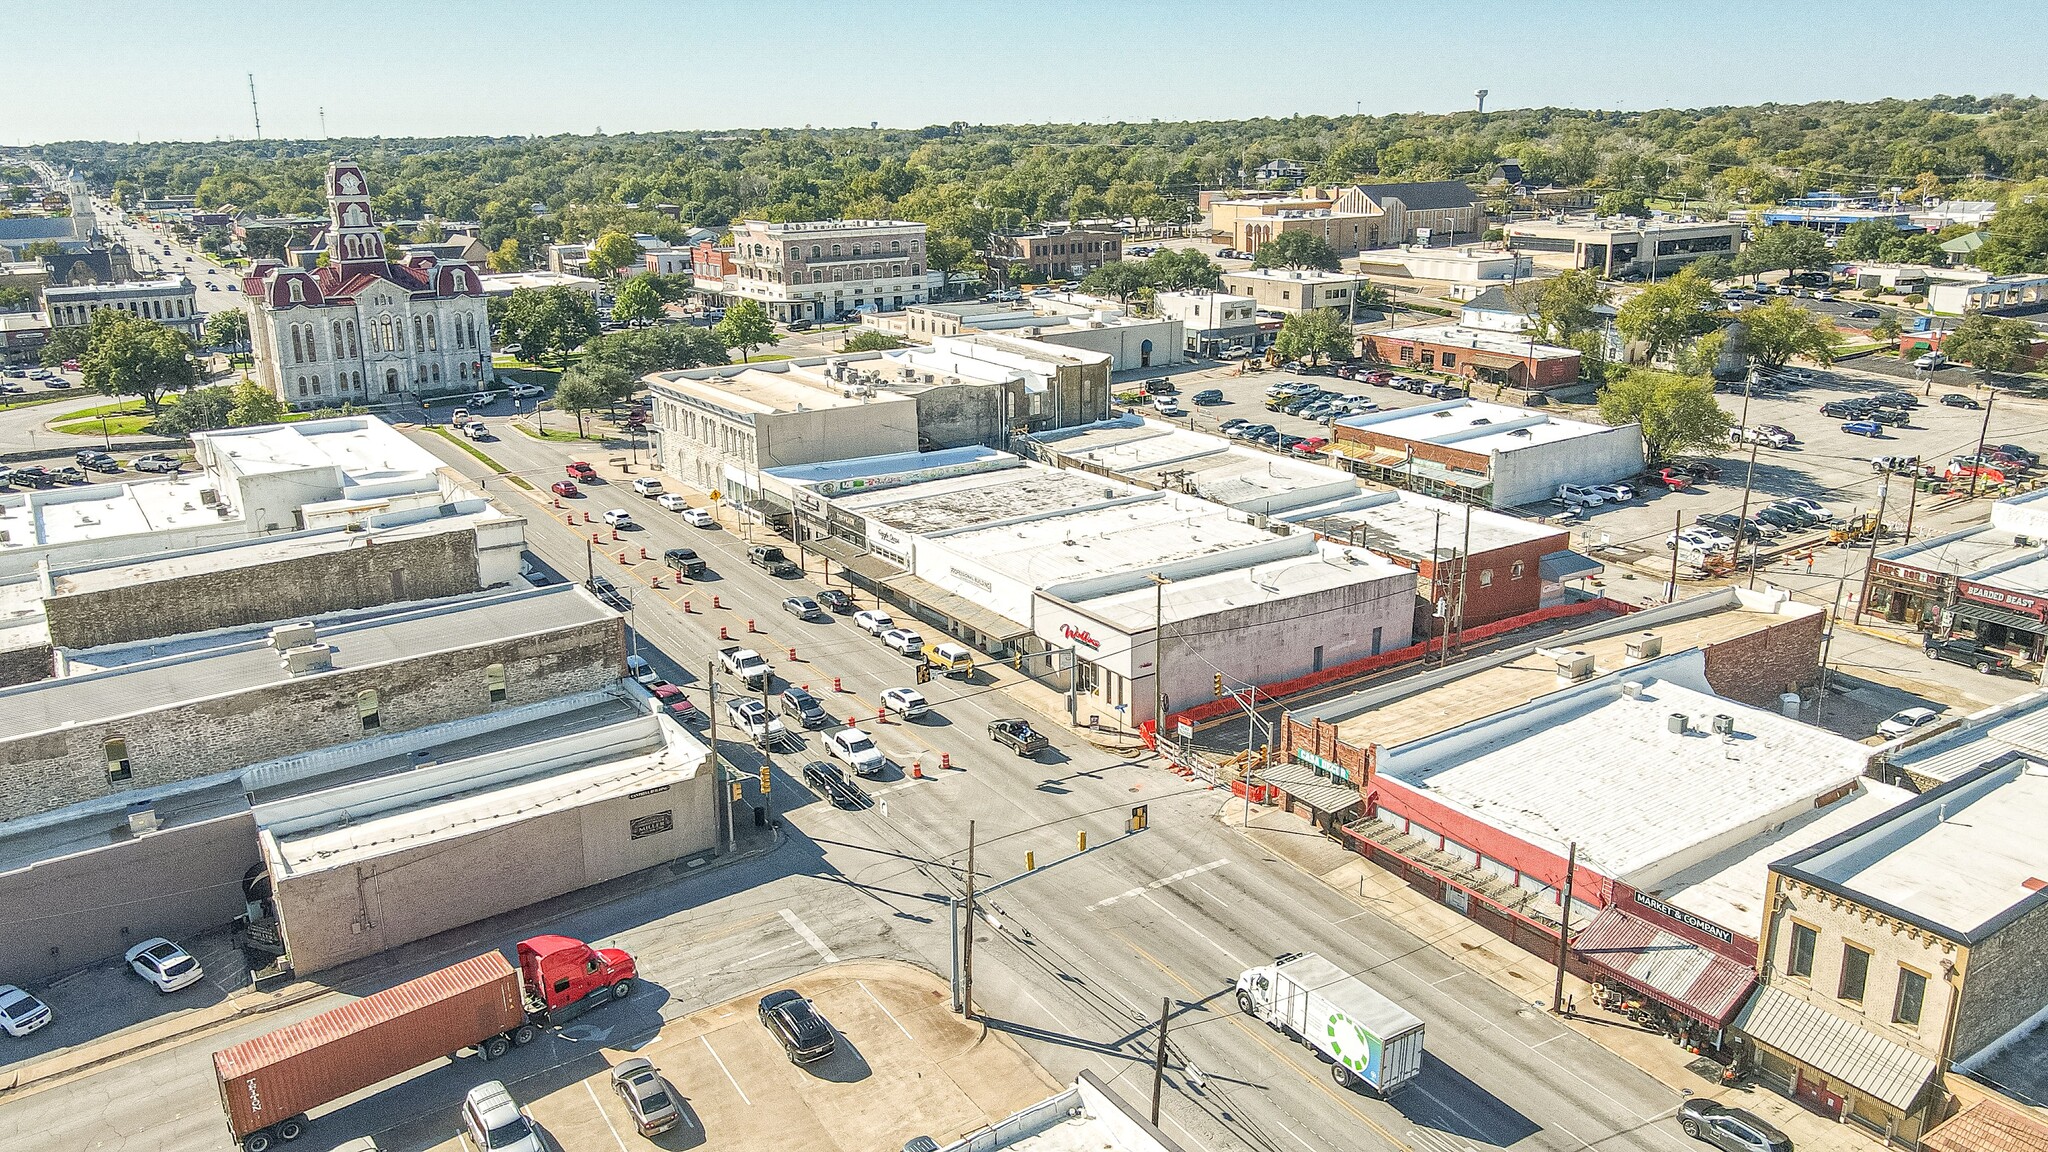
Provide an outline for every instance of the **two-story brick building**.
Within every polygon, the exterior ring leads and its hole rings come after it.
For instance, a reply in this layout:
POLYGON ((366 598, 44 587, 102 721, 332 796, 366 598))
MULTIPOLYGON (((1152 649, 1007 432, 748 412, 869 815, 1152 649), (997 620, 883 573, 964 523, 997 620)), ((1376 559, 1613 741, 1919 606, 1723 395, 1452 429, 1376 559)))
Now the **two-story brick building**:
POLYGON ((989 256, 1014 280, 1020 269, 1028 269, 1040 278, 1078 278, 1101 266, 1121 259, 1123 236, 1114 229, 1075 228, 1045 228, 1035 232, 994 236, 989 256))
POLYGON ((2048 841, 2039 832, 2048 821, 2048 765, 2025 753, 2009 753, 1858 826, 1771 864, 1759 965, 1762 986, 1734 1025, 1753 1050, 1753 1071, 1763 1082, 1826 1114, 1851 1121, 1909 1147, 1948 1111, 1947 1079, 1959 1072, 1980 1076, 2017 1096, 2038 1098, 2044 1079, 2042 1012, 2048 1001, 2048 841))

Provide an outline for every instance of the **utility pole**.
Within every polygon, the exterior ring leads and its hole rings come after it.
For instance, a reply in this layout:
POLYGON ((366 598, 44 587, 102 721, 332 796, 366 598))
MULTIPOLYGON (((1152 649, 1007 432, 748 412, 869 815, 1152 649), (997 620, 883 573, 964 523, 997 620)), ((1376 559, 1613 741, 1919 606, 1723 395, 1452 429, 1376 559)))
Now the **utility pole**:
POLYGON ((1674 534, 1671 544, 1672 554, 1670 580, 1667 589, 1667 604, 1675 601, 1676 597, 1679 562, 1679 547, 1681 542, 1677 537, 1677 533, 1682 529, 1683 511, 1679 510, 1674 516, 1674 534))
POLYGON ((262 140, 260 117, 253 77, 253 73, 248 73, 247 77, 252 109, 252 118, 254 122, 254 136, 256 140, 262 140))
POLYGON ((1163 1077, 1167 1052, 1166 1042, 1172 999, 1166 996, 1162 1001, 1162 1007, 1156 1044, 1150 1118, 1151 1123, 1155 1128, 1159 1122, 1163 1077))
POLYGON ((1888 496, 1889 473, 1880 483, 1880 501, 1875 521, 1872 525, 1869 551, 1854 618, 1859 623, 1867 608, 1874 565, 1875 554, 1882 532, 1883 516, 1888 496))
POLYGON ((1576 841, 1572 841, 1569 849, 1567 870, 1563 887, 1560 923, 1560 936, 1558 948, 1551 1011, 1555 1014, 1561 1013, 1563 1006, 1563 984, 1565 976, 1570 933, 1570 924, 1573 883, 1576 864, 1576 841))
POLYGON ((970 1020, 974 1018, 972 1003, 972 946, 974 931, 973 925, 975 914, 974 898, 975 878, 975 822, 970 820, 967 853, 964 937, 961 942, 962 970, 962 1011, 965 1018, 970 1020))
MULTIPOLYGON (((1463 610, 1470 578, 1469 565, 1471 521, 1471 505, 1464 505, 1463 518, 1464 522, 1463 539, 1457 563, 1458 581, 1451 623, 1454 623, 1457 642, 1462 647, 1463 610)), ((1444 649, 1440 666, 1448 666, 1448 642, 1444 649)), ((1450 634, 1447 625, 1447 640, 1450 634)))
POLYGON ((707 661, 707 715, 709 719, 708 741, 711 769, 725 809, 728 850, 736 849, 736 833, 734 811, 736 804, 727 780, 719 754, 717 690, 717 661, 707 661))
POLYGON ((1155 583, 1154 677, 1155 687, 1154 730, 1154 749, 1159 748, 1165 737, 1165 712, 1164 671, 1163 588, 1170 581, 1156 573, 1149 573, 1147 577, 1155 583))
MULTIPOLYGON (((1755 466, 1759 442, 1753 435, 1742 501, 1735 533, 1735 570, 1739 575, 1741 567, 1741 547, 1751 529, 1747 513, 1751 497, 1755 466)), ((1760 549, 1760 541, 1751 547, 1749 587, 1754 590, 1757 554, 1760 549)))
POLYGON ((1997 389, 1992 388, 1987 391, 1984 413, 1976 454, 1971 471, 1971 481, 1968 498, 1973 500, 1977 493, 1977 485, 1982 466, 1983 451, 1988 434, 1988 425, 1997 389))
MULTIPOLYGON (((1442 561, 1440 550, 1443 512, 1437 511, 1435 515, 1435 522, 1430 560, 1431 568, 1428 601, 1432 619, 1445 619, 1447 625, 1447 612, 1439 617, 1437 606, 1439 602, 1439 583, 1441 575, 1442 561)), ((1429 657, 1429 637, 1426 632, 1424 639, 1423 666, 1427 668, 1429 657)))

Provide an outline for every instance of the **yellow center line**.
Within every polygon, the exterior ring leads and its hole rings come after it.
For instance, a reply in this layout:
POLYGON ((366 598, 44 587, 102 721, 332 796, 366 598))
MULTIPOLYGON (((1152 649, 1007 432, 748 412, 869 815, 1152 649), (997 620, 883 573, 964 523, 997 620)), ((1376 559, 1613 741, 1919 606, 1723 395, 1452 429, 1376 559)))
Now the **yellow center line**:
MULTIPOLYGON (((1416 1152, 1413 1148, 1356 1106, 1323 1078, 1306 1072, 1293 1062, 1291 1055, 1276 1047, 1238 1014, 1229 1017, 1235 1025, 1249 1037, 1279 1058, 1281 1064, 1315 1086, 1402 1152, 1416 1152)), ((1120 932, 1112 928, 1111 932, 1135 952, 1185 989, 1193 997, 1199 1000, 1206 994, 1120 932)))

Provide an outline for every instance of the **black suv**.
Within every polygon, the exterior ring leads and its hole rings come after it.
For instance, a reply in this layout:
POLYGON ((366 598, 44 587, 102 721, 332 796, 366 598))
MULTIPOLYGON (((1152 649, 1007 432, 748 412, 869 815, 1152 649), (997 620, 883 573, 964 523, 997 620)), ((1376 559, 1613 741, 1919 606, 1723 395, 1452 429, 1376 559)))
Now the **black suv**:
POLYGON ((1929 659, 1948 662, 1975 668, 1980 674, 2009 671, 2012 665, 2011 657, 1965 637, 1929 638, 1925 641, 1924 650, 1929 659))
POLYGON ((774 1035, 792 1062, 802 1064, 814 1062, 832 1054, 836 1044, 835 1035, 830 1025, 800 993, 789 988, 768 994, 759 1001, 758 1014, 763 1025, 774 1035))
POLYGON ((803 688, 794 686, 785 690, 779 697, 778 709, 784 715, 797 719, 805 729, 824 727, 830 723, 831 719, 819 700, 803 688))
POLYGON ((1792 1143, 1782 1132, 1748 1111, 1728 1108, 1711 1100, 1694 1098, 1681 1105, 1677 1116, 1681 1128, 1688 1136, 1716 1146, 1726 1152, 1792 1152, 1792 1143))

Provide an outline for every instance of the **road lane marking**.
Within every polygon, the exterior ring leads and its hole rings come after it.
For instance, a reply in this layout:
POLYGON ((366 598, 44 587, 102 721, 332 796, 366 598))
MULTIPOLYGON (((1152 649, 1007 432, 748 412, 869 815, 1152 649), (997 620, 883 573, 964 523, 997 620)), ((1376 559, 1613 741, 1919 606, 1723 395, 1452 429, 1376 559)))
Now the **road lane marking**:
POLYGON ((856 982, 870 998, 898 1028, 906 1037, 915 1043, 915 1039, 901 1023, 862 981, 858 980, 856 982))
POLYGON ((710 1044, 707 1036, 700 1035, 700 1040, 706 1048, 741 1098, 744 1103, 751 1107, 751 1101, 710 1044))
POLYGON ((1093 911, 1113 904, 1119 901, 1144 895, 1148 891, 1225 866, 1229 861, 1219 859, 1205 864, 1186 869, 1174 874, 1154 880, 1144 885, 1105 898, 1087 906, 1086 911, 1093 911))
POLYGON ((586 1078, 582 1083, 608 1129, 611 1133, 621 1152, 630 1152, 604 1109, 602 1104, 591 1087, 590 1082, 586 1078))
POLYGON ((839 959, 809 927, 789 908, 778 909, 779 914, 795 933, 818 954, 826 964, 837 963, 839 959))

